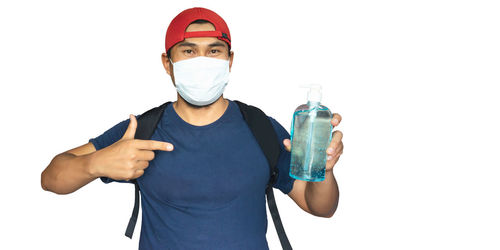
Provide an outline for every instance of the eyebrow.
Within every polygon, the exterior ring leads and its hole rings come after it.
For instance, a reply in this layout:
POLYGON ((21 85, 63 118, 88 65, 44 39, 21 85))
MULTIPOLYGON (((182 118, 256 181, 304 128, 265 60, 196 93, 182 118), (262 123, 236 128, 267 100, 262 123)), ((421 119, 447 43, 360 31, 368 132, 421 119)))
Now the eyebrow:
POLYGON ((213 47, 220 46, 225 47, 225 44, 221 42, 217 42, 219 41, 209 44, 209 47, 213 47))
MULTIPOLYGON (((179 45, 179 47, 184 46, 193 47, 197 47, 198 45, 194 43, 188 42, 181 42, 179 45)), ((225 47, 224 44, 224 43, 217 41, 218 42, 214 42, 208 45, 210 47, 215 47, 220 46, 225 47)))

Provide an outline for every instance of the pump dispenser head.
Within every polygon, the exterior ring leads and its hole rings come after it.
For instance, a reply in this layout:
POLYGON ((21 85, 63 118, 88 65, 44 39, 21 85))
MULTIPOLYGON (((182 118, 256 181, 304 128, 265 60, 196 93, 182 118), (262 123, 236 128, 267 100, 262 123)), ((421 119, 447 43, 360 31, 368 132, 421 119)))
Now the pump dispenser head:
POLYGON ((322 97, 322 86, 318 84, 303 84, 298 86, 304 88, 309 88, 308 95, 308 101, 312 103, 320 102, 322 97))

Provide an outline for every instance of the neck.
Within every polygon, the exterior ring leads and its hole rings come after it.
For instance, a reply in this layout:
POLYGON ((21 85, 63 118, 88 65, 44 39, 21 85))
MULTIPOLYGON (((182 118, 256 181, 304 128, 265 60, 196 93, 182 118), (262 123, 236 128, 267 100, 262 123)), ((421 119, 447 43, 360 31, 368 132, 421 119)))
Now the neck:
POLYGON ((205 106, 195 106, 187 102, 177 93, 177 101, 173 103, 174 110, 183 120, 192 125, 198 126, 202 126, 207 125, 214 122, 220 118, 224 113, 229 105, 229 101, 223 98, 223 95, 213 103, 205 106))

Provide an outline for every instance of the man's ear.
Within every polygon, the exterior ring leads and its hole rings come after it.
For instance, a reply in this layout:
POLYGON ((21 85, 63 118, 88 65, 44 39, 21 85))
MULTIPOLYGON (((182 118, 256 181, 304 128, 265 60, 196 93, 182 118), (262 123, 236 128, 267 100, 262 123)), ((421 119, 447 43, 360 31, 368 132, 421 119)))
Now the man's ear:
POLYGON ((166 53, 162 53, 161 57, 162 63, 168 75, 172 76, 170 68, 170 64, 171 64, 169 59, 167 57, 166 53))
POLYGON ((229 66, 229 71, 231 71, 232 64, 234 55, 234 51, 230 51, 229 66))

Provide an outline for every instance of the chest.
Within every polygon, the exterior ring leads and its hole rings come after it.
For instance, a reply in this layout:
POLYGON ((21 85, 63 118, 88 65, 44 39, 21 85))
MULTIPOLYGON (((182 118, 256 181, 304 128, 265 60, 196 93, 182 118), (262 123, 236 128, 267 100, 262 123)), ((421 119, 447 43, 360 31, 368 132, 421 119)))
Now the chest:
POLYGON ((243 123, 215 127, 209 130, 185 130, 166 127, 158 127, 151 139, 170 142, 174 145, 174 150, 169 152, 161 151, 155 151, 155 159, 151 161, 143 176, 139 180, 142 192, 146 192, 148 196, 159 201, 178 206, 214 209, 226 206, 233 200, 245 195, 257 192, 264 194, 266 184, 269 178, 269 167, 266 158, 248 127, 243 123))

